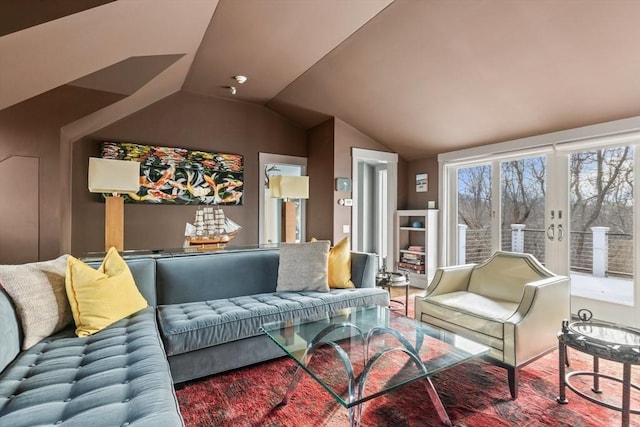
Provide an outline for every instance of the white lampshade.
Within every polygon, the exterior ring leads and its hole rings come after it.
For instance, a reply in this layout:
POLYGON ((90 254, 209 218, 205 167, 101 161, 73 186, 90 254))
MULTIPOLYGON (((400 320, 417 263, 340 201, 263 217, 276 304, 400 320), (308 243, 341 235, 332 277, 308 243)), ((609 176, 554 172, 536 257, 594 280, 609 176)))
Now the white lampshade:
POLYGON ((269 178, 269 184, 270 196, 273 198, 296 199, 309 199, 309 181, 308 176, 298 176, 274 175, 269 178))
POLYGON ((139 182, 140 174, 140 163, 135 161, 123 160, 117 160, 98 158, 89 158, 88 183, 89 191, 93 193, 122 193, 137 192, 140 186, 139 182))

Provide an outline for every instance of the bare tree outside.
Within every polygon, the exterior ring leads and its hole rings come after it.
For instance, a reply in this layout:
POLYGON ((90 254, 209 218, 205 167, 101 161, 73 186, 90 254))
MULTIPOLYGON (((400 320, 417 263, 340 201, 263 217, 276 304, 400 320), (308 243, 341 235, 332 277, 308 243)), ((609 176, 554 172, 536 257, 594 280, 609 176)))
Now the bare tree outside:
POLYGON ((488 257, 491 251, 491 165, 486 165, 458 169, 458 223, 467 226, 467 237, 465 242, 466 262, 480 262, 488 257))
MULTIPOLYGON (((570 155, 569 163, 570 225, 571 254, 571 270, 590 272, 593 262, 592 227, 608 227, 608 274, 624 277, 633 277, 633 147, 618 147, 574 153, 570 155)), ((524 251, 532 254, 544 263, 545 233, 545 199, 547 188, 545 157, 534 157, 500 162, 501 215, 500 222, 502 238, 501 249, 511 250, 512 224, 525 224, 524 251)), ((491 198, 491 164, 458 169, 458 222, 467 226, 465 248, 467 262, 480 262, 490 255, 492 209, 491 198)))
POLYGON ((501 205, 502 211, 501 216, 502 246, 503 250, 512 250, 511 243, 512 224, 522 224, 526 226, 526 230, 524 242, 524 251, 533 255, 544 263, 545 247, 544 225, 546 182, 546 162, 544 157, 535 157, 501 162, 501 205))
POLYGON ((620 147, 573 153, 570 158, 570 202, 572 242, 571 261, 572 268, 589 270, 592 255, 590 243, 592 227, 609 227, 609 270, 613 275, 631 276, 633 272, 632 264, 633 220, 633 147, 620 147))

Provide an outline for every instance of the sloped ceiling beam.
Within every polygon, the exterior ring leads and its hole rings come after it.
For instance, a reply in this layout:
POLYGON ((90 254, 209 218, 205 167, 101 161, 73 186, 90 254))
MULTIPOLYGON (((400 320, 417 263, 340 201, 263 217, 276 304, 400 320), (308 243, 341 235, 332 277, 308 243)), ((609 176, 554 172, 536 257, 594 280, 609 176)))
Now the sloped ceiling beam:
POLYGON ((184 54, 175 54, 173 55, 160 55, 135 57, 129 58, 111 66, 69 83, 69 85, 127 95, 131 95, 150 81, 172 64, 184 56, 184 54))
POLYGON ((181 60, 188 63, 183 74, 175 75, 176 85, 181 86, 217 4, 217 0, 194 0, 189 2, 189 7, 184 7, 184 3, 171 0, 120 0, 35 26, 26 31, 19 31, 0 37, 0 110, 7 107, 110 66, 133 56, 185 54, 181 60))
POLYGON ((116 0, 56 0, 52 1, 34 0, 22 0, 18 1, 0 1, 0 36, 12 33, 56 19, 76 13, 111 2, 116 0))
POLYGON ((221 0, 218 6, 184 85, 184 90, 216 97, 229 97, 227 86, 234 84, 233 76, 241 74, 249 77, 248 83, 238 86, 237 99, 264 104, 311 67, 390 4, 393 0, 306 0, 302 1, 280 0, 221 0))

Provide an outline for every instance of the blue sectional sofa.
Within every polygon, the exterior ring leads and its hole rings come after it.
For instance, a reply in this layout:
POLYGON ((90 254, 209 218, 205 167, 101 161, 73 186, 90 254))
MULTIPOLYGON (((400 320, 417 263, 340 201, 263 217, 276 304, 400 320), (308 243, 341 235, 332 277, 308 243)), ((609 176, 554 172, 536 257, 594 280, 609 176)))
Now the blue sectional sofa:
POLYGON ((389 305, 388 293, 375 287, 375 258, 372 254, 352 253, 352 279, 356 289, 333 289, 329 292, 276 292, 279 260, 279 249, 257 249, 195 254, 172 254, 136 257, 127 260, 138 287, 150 306, 88 337, 76 337, 72 326, 43 340, 28 350, 20 351, 21 329, 11 299, 0 289, 0 426, 62 425, 67 426, 183 426, 174 391, 174 384, 283 356, 282 350, 259 331, 260 324, 269 321, 322 313, 352 306, 389 305))

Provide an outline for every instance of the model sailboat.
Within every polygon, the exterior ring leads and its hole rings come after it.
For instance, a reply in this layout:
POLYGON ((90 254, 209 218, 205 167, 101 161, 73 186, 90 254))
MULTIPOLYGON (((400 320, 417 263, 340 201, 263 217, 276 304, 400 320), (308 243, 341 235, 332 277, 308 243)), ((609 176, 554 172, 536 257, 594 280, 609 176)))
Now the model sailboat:
POLYGON ((191 235, 186 236, 190 246, 205 245, 214 245, 217 247, 222 247, 232 239, 242 227, 228 218, 220 207, 203 207, 197 209, 191 235))

